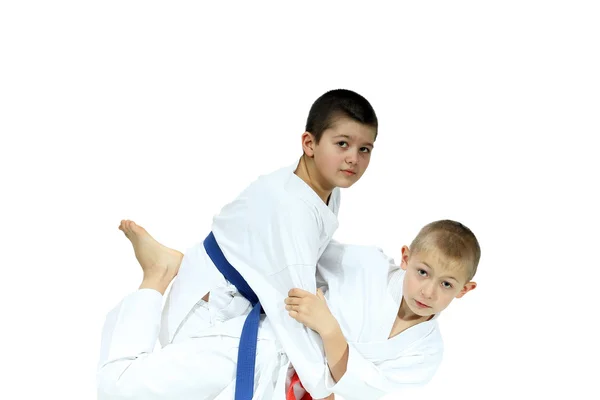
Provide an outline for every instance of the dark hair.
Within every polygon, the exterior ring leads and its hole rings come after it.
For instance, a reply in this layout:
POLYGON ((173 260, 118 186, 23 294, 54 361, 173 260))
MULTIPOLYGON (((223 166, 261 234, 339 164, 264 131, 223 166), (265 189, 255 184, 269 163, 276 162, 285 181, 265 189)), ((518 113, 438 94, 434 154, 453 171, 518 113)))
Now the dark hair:
POLYGON ((355 121, 375 128, 375 137, 377 137, 378 120, 374 110, 370 103, 362 96, 355 92, 344 89, 336 89, 327 92, 319 97, 312 105, 308 116, 305 130, 311 133, 315 138, 316 143, 319 143, 321 137, 324 131, 330 128, 338 117, 343 117, 349 118, 355 121))

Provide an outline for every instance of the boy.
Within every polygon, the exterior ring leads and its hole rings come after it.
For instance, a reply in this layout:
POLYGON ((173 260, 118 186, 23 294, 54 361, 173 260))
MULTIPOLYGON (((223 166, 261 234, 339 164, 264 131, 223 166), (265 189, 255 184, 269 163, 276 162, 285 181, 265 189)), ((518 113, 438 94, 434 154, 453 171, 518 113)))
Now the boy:
MULTIPOLYGON (((316 265, 337 227, 337 214, 339 207, 339 187, 349 187, 358 181, 368 166, 377 132, 377 116, 366 98, 347 90, 334 90, 323 94, 311 107, 305 132, 302 136, 303 155, 298 163, 260 178, 243 191, 235 201, 225 206, 213 221, 212 231, 205 241, 183 255, 174 251, 160 252, 161 248, 133 227, 128 233, 144 271, 144 278, 139 291, 128 296, 109 315, 103 331, 102 351, 98 376, 99 393, 116 398, 178 398, 212 396, 206 388, 187 378, 185 364, 192 361, 182 358, 181 348, 165 346, 163 350, 149 355, 156 339, 155 330, 161 328, 161 343, 176 343, 179 329, 210 291, 215 318, 227 323, 219 324, 211 334, 221 338, 215 345, 215 362, 225 369, 231 364, 218 357, 234 346, 227 338, 237 338, 238 349, 236 387, 236 399, 253 397, 255 383, 264 389, 274 379, 254 371, 257 344, 281 343, 284 352, 307 388, 317 398, 326 397, 322 342, 316 333, 290 319, 281 305, 289 290, 296 287, 315 292, 316 288, 316 265), (156 315, 163 294, 176 275, 161 324, 156 315), (269 328, 257 333, 261 307, 271 321, 269 328), (160 368, 172 355, 180 363, 167 372, 160 368)), ((211 390, 221 393, 216 385, 211 390)), ((202 370, 205 366, 193 364, 202 370)))
MULTIPOLYGON (((476 272, 480 257, 480 246, 475 236, 465 225, 449 220, 441 220, 429 224, 422 228, 409 247, 403 245, 401 266, 397 266, 377 248, 364 246, 351 246, 331 243, 319 261, 319 269, 328 285, 325 296, 319 289, 316 295, 300 289, 292 289, 284 304, 290 316, 319 333, 323 341, 330 373, 327 377, 327 389, 347 400, 363 400, 376 399, 393 392, 398 392, 427 383, 433 376, 441 361, 443 345, 436 317, 456 298, 460 298, 478 286, 472 280, 476 272)), ((304 394, 295 387, 297 399, 304 394)))

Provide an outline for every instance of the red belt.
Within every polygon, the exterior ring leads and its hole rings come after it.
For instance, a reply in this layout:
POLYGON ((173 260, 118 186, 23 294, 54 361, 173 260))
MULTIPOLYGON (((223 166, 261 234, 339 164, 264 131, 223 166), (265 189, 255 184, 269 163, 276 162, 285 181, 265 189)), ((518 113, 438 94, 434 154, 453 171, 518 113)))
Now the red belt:
POLYGON ((294 393, 294 388, 296 384, 300 384, 300 385, 304 390, 304 388, 301 383, 297 374, 296 372, 292 377, 290 385, 287 392, 286 399, 287 400, 313 400, 313 399, 308 392, 300 399, 296 399, 296 397, 294 393))

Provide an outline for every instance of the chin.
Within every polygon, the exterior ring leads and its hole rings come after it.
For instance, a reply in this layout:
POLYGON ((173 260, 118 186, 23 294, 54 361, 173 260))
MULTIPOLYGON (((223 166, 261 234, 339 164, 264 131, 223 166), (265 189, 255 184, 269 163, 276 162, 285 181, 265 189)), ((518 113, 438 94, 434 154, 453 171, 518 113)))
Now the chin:
POLYGON ((342 188, 348 188, 355 184, 357 181, 357 179, 340 179, 336 181, 336 186, 342 188))
POLYGON ((411 305, 408 307, 410 308, 412 312, 421 317, 427 317, 432 315, 436 313, 432 308, 424 309, 422 309, 418 308, 411 305))
POLYGON ((431 315, 434 313, 432 313, 428 310, 413 310, 415 314, 421 317, 426 317, 431 315))

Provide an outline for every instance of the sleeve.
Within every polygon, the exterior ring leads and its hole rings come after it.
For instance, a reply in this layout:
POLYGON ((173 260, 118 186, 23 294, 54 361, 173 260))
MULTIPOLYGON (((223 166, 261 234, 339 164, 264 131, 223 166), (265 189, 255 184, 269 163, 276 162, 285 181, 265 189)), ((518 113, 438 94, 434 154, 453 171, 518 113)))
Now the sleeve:
POLYGON ((427 384, 433 377, 441 361, 441 354, 419 354, 403 356, 393 360, 385 361, 377 366, 363 357, 350 343, 347 371, 336 384, 326 368, 326 389, 348 400, 375 400, 391 393, 406 394, 427 384))
POLYGON ((161 349, 153 352, 158 336, 161 315, 162 297, 160 293, 151 289, 141 289, 124 298, 107 316, 102 333, 100 357, 97 373, 97 393, 99 399, 126 399, 163 400, 181 398, 192 398, 204 395, 213 398, 232 382, 232 376, 235 372, 235 358, 228 357, 227 352, 217 355, 214 351, 216 343, 209 338, 205 341, 189 341, 168 345, 161 349), (219 374, 211 374, 211 371, 219 371, 219 374), (200 379, 209 375, 210 379, 200 379))

